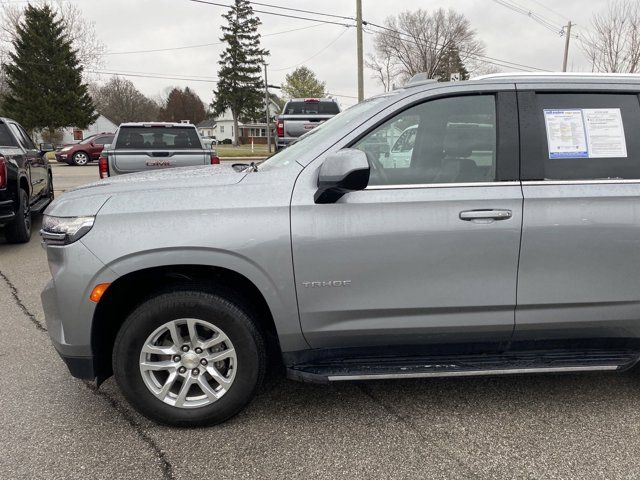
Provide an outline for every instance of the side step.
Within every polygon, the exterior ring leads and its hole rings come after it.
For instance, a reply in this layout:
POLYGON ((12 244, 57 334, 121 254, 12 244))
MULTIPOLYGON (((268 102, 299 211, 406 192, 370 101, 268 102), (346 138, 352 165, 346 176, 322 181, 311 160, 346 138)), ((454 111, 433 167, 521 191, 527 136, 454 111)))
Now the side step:
POLYGON ((600 350, 579 352, 524 352, 494 355, 442 356, 420 357, 350 358, 333 359, 330 361, 296 365, 287 368, 287 377, 293 380, 316 383, 326 383, 335 381, 371 380, 442 377, 500 375, 539 373, 550 373, 624 370, 633 367, 640 358, 640 353, 633 351, 605 351, 600 350))
POLYGON ((40 212, 44 210, 52 201, 50 198, 42 198, 30 207, 33 212, 40 212))

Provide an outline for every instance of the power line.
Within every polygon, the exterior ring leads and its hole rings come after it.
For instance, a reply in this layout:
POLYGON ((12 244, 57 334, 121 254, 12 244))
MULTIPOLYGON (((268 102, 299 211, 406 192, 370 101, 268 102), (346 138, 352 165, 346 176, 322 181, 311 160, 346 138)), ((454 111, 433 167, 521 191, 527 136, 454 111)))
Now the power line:
POLYGON ((540 1, 536 0, 529 0, 535 3, 544 9, 552 13, 564 21, 568 21, 568 17, 551 8, 544 4, 540 1))
MULTIPOLYGON (((253 9, 254 12, 259 13, 270 15, 303 20, 309 21, 320 22, 330 24, 345 26, 351 26, 347 24, 329 20, 323 20, 319 19, 293 15, 268 11, 263 10, 253 9)), ((205 0, 187 0, 191 2, 210 5, 223 7, 227 8, 231 8, 231 5, 221 3, 205 0)))
MULTIPOLYGON (((558 25, 553 21, 547 17, 545 17, 511 0, 492 0, 496 3, 522 15, 526 16, 556 34, 563 35, 566 27, 558 25)), ((577 39, 577 36, 572 37, 577 39)))
POLYGON ((300 9, 270 4, 253 1, 249 0, 249 3, 257 5, 262 6, 296 12, 310 14, 342 19, 347 20, 355 21, 355 18, 346 16, 331 14, 320 12, 300 9))
POLYGON ((271 71, 282 71, 291 69, 301 65, 311 60, 319 55, 325 51, 331 46, 339 40, 350 28, 347 27, 335 38, 326 45, 320 50, 311 56, 304 60, 296 64, 287 67, 279 68, 272 68, 271 71))
MULTIPOLYGON (((222 44, 226 42, 215 42, 211 43, 199 44, 156 49, 142 50, 131 51, 109 52, 102 54, 105 55, 118 55, 131 54, 148 53, 170 51, 195 48, 214 46, 222 44)), ((287 30, 279 32, 265 34, 260 36, 263 37, 274 36, 283 34, 315 28, 319 26, 324 26, 324 23, 317 23, 314 25, 287 30)))
MULTIPOLYGON (((459 51, 466 54, 471 57, 479 59, 487 63, 502 67, 512 68, 523 71, 529 71, 533 70, 542 71, 549 71, 544 69, 509 61, 471 52, 461 49, 459 51)), ((390 35, 381 31, 373 32, 368 31, 367 33, 372 33, 399 38, 402 36, 406 37, 408 42, 421 47, 422 44, 415 41, 411 35, 380 25, 371 22, 367 22, 366 24, 392 33, 396 35, 390 35)), ((423 44, 434 46, 438 48, 442 48, 446 46, 432 41, 428 41, 424 40, 423 44)))

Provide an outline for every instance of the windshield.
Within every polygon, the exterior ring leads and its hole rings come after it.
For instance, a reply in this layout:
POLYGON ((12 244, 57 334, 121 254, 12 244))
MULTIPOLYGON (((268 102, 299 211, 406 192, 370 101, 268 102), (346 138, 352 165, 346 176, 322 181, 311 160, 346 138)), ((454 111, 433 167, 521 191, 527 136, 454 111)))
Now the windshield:
POLYGON ((258 166, 258 170, 265 170, 285 167, 293 163, 311 149, 320 144, 327 138, 341 131, 345 134, 349 133, 353 125, 357 125, 360 121, 364 120, 363 115, 387 99, 389 95, 384 95, 368 99, 345 110, 299 138, 298 140, 269 158, 258 166))
POLYGON ((86 138, 78 142, 73 142, 76 143, 83 144, 87 144, 91 142, 92 140, 96 138, 97 135, 93 135, 91 136, 86 138))

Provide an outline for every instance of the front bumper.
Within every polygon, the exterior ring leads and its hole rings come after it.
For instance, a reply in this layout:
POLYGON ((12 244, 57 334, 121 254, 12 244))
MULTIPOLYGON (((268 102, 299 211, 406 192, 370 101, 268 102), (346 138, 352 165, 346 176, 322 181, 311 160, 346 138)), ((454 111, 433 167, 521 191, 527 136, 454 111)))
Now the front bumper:
POLYGON ((72 375, 84 379, 93 379, 94 373, 91 329, 97 304, 89 300, 90 292, 97 283, 109 283, 115 280, 115 275, 87 249, 81 241, 66 246, 50 246, 46 248, 52 279, 45 287, 41 296, 49 336, 55 348, 67 365, 72 375))
POLYGON ((55 153, 56 161, 61 162, 67 162, 69 157, 67 153, 57 153, 57 152, 55 153))

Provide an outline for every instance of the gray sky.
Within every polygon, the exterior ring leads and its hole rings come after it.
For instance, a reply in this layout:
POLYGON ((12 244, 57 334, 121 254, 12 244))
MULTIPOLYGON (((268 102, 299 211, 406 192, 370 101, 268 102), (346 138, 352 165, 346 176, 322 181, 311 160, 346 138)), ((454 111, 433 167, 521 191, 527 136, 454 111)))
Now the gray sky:
MULTIPOLYGON (((194 3, 187 0, 75 0, 95 26, 101 39, 111 53, 164 48, 218 42, 224 8, 194 3)), ((526 16, 516 13, 492 0, 363 0, 363 18, 380 25, 386 17, 402 10, 453 8, 467 16, 486 46, 486 55, 496 58, 556 71, 561 68, 564 38, 546 29, 526 16)), ((312 26, 314 22, 260 14, 262 21, 263 46, 270 50, 269 83, 280 84, 287 73, 300 64, 306 64, 325 82, 330 93, 356 96, 355 29, 334 25, 321 25, 303 30, 275 35, 270 34, 312 26)), ((216 78, 217 61, 224 45, 152 53, 106 55, 102 69, 122 72, 134 72, 216 78)), ((591 14, 606 7, 606 0, 509 0, 541 15, 557 25, 565 24, 569 17, 577 26, 574 32, 579 35, 588 30, 591 14)), ((191 86, 206 103, 211 101, 214 84, 205 82, 129 77, 144 94, 155 96, 170 86, 191 86)), ((267 3, 349 16, 355 15, 355 0, 262 0, 267 3)), ((590 70, 576 39, 570 51, 570 67, 574 70, 590 70)), ((382 91, 369 71, 365 71, 365 95, 369 96, 382 91)), ((373 52, 373 36, 365 33, 365 54, 373 52)), ((355 102, 352 98, 339 97, 344 107, 355 102)))

